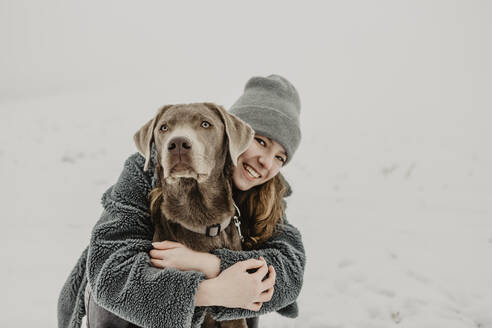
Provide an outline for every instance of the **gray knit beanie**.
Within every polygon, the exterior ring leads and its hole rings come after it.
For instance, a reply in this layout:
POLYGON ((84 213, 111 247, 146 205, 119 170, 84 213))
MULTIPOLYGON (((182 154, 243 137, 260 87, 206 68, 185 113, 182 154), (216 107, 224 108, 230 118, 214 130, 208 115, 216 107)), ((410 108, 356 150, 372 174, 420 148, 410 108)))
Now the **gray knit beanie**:
POLYGON ((287 159, 285 164, 291 160, 300 143, 301 135, 299 118, 300 112, 300 100, 296 89, 288 80, 278 75, 271 75, 267 77, 253 77, 246 83, 243 95, 230 108, 229 112, 237 116, 244 121, 251 125, 257 134, 271 138, 280 144, 285 148, 287 155, 287 159))

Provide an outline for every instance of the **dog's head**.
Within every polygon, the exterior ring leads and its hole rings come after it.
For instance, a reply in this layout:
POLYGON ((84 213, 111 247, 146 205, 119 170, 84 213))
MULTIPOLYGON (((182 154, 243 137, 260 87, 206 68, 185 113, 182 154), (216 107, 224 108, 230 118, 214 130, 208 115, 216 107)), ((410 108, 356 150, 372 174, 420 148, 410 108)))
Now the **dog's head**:
POLYGON ((254 133, 253 129, 247 124, 221 107, 212 103, 195 103, 193 104, 169 105, 160 108, 155 117, 145 124, 134 136, 134 140, 139 151, 146 159, 144 168, 145 172, 149 166, 151 146, 155 142, 156 153, 163 168, 163 178, 169 183, 175 182, 180 178, 193 178, 200 182, 205 181, 210 175, 213 169, 224 163, 224 156, 228 156, 224 148, 228 145, 228 151, 234 165, 237 165, 237 157, 247 149, 253 139, 254 133))

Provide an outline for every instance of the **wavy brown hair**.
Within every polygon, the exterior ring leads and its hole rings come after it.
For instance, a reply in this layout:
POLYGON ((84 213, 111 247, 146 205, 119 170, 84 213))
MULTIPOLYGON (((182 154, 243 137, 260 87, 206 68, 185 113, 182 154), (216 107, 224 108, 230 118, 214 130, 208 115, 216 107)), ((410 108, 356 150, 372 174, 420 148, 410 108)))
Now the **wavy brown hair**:
POLYGON ((279 172, 276 176, 261 185, 257 186, 245 191, 235 190, 234 198, 241 212, 241 220, 245 238, 244 245, 245 249, 255 249, 272 237, 276 230, 277 223, 282 223, 285 210, 283 200, 288 188, 282 175, 279 172))

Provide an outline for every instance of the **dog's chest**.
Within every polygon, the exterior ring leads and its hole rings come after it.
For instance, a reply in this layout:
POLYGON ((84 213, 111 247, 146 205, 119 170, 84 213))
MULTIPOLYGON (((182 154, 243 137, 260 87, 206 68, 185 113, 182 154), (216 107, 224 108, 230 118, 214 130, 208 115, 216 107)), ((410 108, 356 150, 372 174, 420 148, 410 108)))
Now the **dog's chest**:
POLYGON ((155 231, 153 241, 157 241, 170 240, 179 242, 194 250, 208 252, 214 249, 223 248, 234 250, 240 250, 242 249, 239 235, 237 230, 233 223, 230 223, 219 235, 211 237, 204 234, 197 233, 186 229, 177 223, 173 223, 164 219, 164 220, 155 224, 155 231))

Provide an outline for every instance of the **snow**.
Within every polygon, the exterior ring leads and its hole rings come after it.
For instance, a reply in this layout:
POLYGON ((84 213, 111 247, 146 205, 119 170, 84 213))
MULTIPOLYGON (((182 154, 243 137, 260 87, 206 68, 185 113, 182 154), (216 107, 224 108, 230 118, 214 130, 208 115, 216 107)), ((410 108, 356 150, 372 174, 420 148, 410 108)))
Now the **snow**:
POLYGON ((117 179, 125 159, 136 150, 131 137, 163 104, 211 100, 228 108, 240 94, 249 76, 276 73, 288 77, 301 92, 303 140, 294 160, 283 171, 295 190, 288 203, 288 219, 302 231, 308 259, 303 290, 298 300, 301 313, 297 319, 286 319, 274 313, 261 318, 262 327, 492 327, 492 128, 492 62, 492 36, 491 3, 476 1, 366 1, 289 3, 280 1, 237 3, 221 1, 169 4, 159 2, 89 1, 75 3, 63 1, 4 1, 0 3, 1 72, 0 81, 0 197, 3 210, 0 255, 1 327, 56 327, 56 301, 60 288, 89 239, 91 229, 101 213, 100 196, 117 179))

